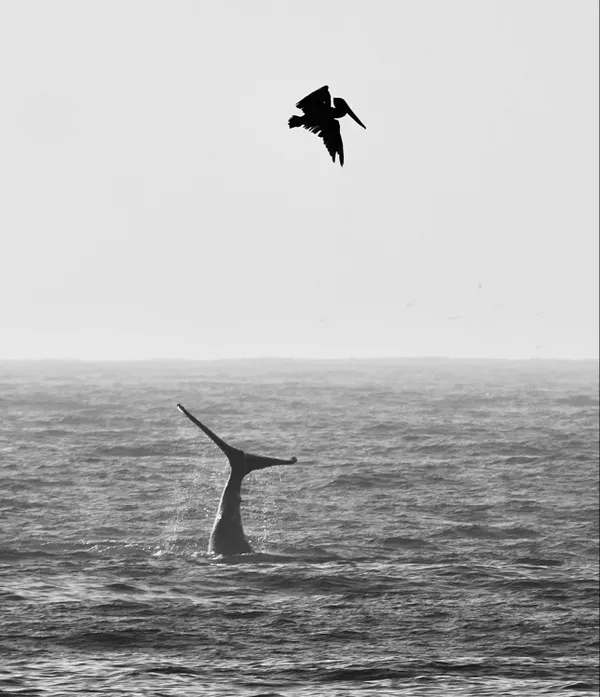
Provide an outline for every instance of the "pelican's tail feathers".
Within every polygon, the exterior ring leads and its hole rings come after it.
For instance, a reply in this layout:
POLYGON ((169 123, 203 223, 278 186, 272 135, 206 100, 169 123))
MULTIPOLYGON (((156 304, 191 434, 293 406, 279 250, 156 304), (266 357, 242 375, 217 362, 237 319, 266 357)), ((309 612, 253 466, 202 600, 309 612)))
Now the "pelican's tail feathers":
POLYGON ((289 128, 293 128, 302 126, 303 124, 302 119, 303 118, 297 115, 293 115, 289 118, 288 122, 289 128))

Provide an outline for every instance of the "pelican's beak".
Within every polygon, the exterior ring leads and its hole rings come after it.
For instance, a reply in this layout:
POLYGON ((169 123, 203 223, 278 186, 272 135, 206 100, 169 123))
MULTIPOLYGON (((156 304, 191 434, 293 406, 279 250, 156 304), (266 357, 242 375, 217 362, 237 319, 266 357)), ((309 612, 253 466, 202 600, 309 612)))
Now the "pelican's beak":
POLYGON ((353 111, 347 106, 347 112, 353 119, 354 120, 361 126, 365 129, 366 129, 366 127, 359 119, 353 111))

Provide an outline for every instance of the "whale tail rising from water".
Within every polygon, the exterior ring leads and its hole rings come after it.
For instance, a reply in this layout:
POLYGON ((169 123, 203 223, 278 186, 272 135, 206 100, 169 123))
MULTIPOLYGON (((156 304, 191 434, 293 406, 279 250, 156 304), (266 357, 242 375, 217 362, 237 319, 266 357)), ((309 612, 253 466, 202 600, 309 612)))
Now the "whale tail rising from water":
POLYGON ((228 458, 231 468, 230 476, 223 491, 211 534, 209 544, 209 553, 220 555, 232 555, 248 553, 253 551, 244 534, 241 518, 241 486, 243 478, 252 471, 266 468, 277 465, 291 465, 297 462, 297 458, 285 459, 275 458, 247 453, 228 444, 189 412, 183 405, 177 404, 178 409, 210 438, 228 458))

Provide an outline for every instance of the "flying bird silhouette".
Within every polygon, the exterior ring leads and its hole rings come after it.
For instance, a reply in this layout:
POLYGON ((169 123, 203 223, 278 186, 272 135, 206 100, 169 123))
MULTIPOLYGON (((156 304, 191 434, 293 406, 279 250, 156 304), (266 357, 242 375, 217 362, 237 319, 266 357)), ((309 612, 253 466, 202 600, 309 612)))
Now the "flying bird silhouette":
POLYGON ((337 97, 333 99, 333 108, 331 104, 331 97, 328 86, 323 86, 305 97, 296 104, 296 108, 303 110, 303 116, 293 115, 288 121, 289 128, 302 127, 314 133, 322 139, 334 163, 337 154, 341 167, 344 163, 344 157, 343 144, 340 131, 339 119, 348 114, 361 126, 366 129, 365 125, 358 119, 345 100, 337 97))

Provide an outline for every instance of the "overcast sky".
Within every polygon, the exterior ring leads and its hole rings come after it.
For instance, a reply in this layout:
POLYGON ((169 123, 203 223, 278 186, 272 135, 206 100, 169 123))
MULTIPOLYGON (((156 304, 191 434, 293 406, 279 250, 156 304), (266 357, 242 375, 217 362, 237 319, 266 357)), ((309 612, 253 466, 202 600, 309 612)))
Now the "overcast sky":
POLYGON ((0 0, 0 357, 62 357, 99 358, 296 356, 301 357, 396 356, 594 357, 598 355, 598 0, 272 0, 161 0, 0 0), (332 163, 321 141, 302 129, 288 130, 287 121, 299 98, 327 83, 333 96, 344 96, 368 130, 346 117, 340 121, 346 156, 344 169, 332 163))

